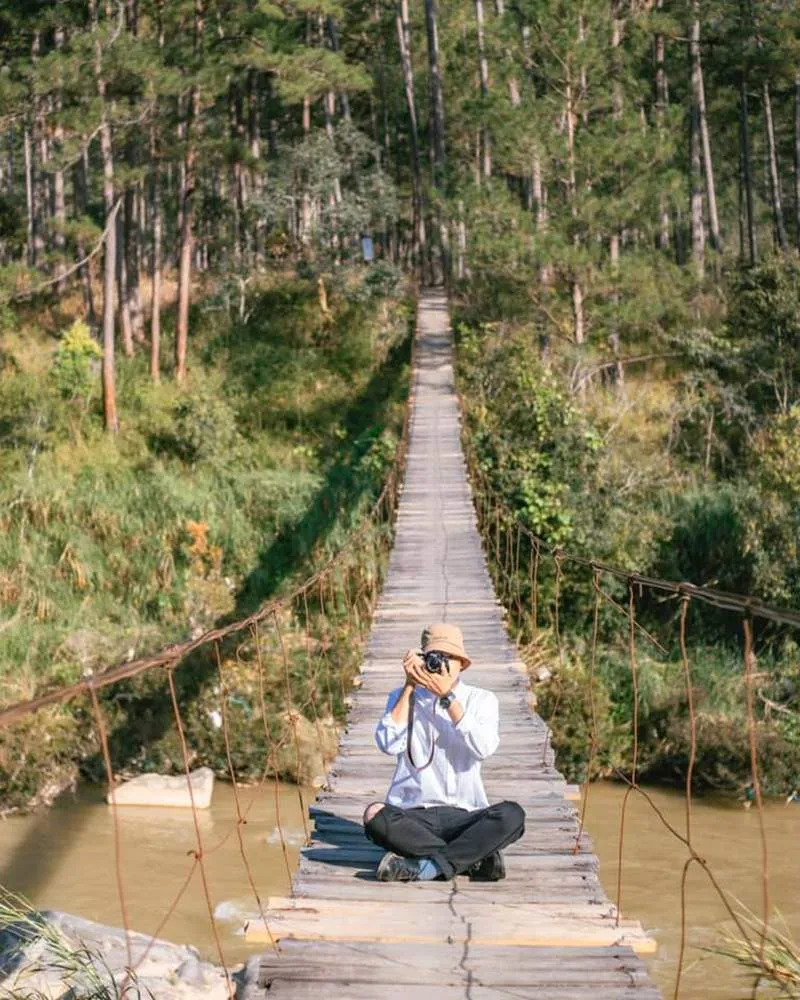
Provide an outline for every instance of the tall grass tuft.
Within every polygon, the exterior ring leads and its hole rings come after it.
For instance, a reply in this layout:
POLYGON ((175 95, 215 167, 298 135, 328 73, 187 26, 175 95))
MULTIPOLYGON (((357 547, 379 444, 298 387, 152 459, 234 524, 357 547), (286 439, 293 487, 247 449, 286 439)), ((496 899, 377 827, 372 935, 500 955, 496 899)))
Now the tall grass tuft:
POLYGON ((72 1000, 156 1000, 151 991, 140 985, 134 972, 129 972, 119 984, 101 954, 84 946, 76 946, 21 895, 0 885, 0 935, 18 940, 18 949, 11 950, 7 946, 3 954, 4 961, 21 960, 21 965, 12 973, 12 986, 0 985, 0 1000, 52 1000, 52 993, 35 984, 36 979, 46 975, 49 981, 56 974, 64 994, 72 1000))
POLYGON ((740 933, 727 932, 723 936, 721 943, 708 949, 712 953, 732 960, 746 973, 752 976, 756 988, 777 992, 777 996, 798 1000, 800 996, 800 947, 792 937, 784 921, 780 917, 777 924, 765 928, 762 920, 740 903, 738 916, 743 928, 753 933, 746 938, 740 933))

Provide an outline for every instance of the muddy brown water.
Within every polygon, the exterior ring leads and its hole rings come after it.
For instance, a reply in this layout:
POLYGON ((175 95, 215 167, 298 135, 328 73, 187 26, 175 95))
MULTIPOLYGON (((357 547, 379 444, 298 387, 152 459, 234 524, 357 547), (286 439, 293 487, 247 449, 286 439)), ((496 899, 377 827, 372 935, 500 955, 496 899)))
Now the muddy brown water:
MULTIPOLYGON (((97 792, 89 790, 64 798, 50 811, 0 821, 0 883, 28 896, 38 906, 64 910, 111 925, 122 924, 113 858, 114 831, 110 812, 97 792)), ((647 962, 666 999, 672 997, 680 933, 679 877, 686 850, 666 831, 649 804, 633 795, 628 804, 622 887, 622 913, 640 920, 659 942, 659 953, 647 962)), ((195 838, 191 814, 183 810, 127 808, 120 810, 123 883, 131 927, 144 932, 155 932, 190 871, 195 838)), ((217 783, 212 809, 200 816, 210 893, 225 959, 231 965, 253 954, 241 935, 243 920, 257 912, 242 863, 234 822, 236 813, 231 787, 217 783)), ((757 812, 720 799, 697 799, 694 804, 694 843, 730 894, 758 912, 761 898, 760 867, 761 852, 757 812)), ((304 835, 297 789, 291 785, 241 790, 248 821, 242 830, 246 850, 261 897, 286 894, 290 881, 277 828, 277 811, 286 836, 288 863, 294 868, 304 835)), ((731 962, 704 953, 729 925, 724 908, 703 873, 695 865, 689 874, 687 917, 688 943, 681 996, 686 1000, 730 1000, 748 995, 745 982, 731 962)), ((800 865, 797 860, 800 806, 770 802, 765 811, 770 857, 772 902, 796 937, 800 931, 800 865)), ((600 870, 608 895, 616 899, 619 817, 624 789, 599 783, 590 789, 587 824, 601 862, 600 870)), ((199 871, 195 874, 160 934, 167 939, 196 945, 209 959, 217 956, 199 871)), ((683 830, 684 802, 681 795, 654 789, 651 798, 672 824, 683 830)))

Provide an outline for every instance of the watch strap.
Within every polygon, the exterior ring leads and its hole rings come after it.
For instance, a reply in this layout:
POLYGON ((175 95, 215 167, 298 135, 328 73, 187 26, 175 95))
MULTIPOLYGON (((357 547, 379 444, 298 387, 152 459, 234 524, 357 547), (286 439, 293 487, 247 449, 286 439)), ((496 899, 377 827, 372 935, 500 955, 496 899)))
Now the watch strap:
POLYGON ((439 704, 441 708, 447 710, 455 699, 455 695, 452 691, 444 695, 439 698, 439 704))

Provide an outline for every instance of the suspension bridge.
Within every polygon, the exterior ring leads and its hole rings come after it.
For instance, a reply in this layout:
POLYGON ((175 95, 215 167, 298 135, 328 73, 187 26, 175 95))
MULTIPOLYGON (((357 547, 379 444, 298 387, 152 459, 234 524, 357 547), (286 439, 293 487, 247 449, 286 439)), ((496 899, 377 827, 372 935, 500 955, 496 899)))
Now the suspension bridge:
POLYGON ((325 789, 311 809, 314 831, 302 854, 291 898, 269 900, 266 928, 259 922, 247 928, 250 940, 275 940, 280 945, 262 958, 260 983, 273 997, 306 998, 323 989, 328 997, 371 1000, 396 995, 399 986, 409 998, 499 997, 580 998, 658 998, 640 957, 657 946, 635 920, 622 919, 600 885, 597 860, 572 802, 575 791, 556 770, 545 723, 533 712, 525 667, 508 637, 482 549, 462 451, 447 303, 443 293, 428 291, 420 301, 407 464, 388 573, 376 611, 348 727, 325 789), (495 691, 500 703, 501 748, 482 765, 489 801, 515 799, 527 813, 525 836, 506 851, 507 879, 501 883, 431 882, 398 885, 378 883, 373 874, 382 852, 365 838, 360 822, 366 805, 385 796, 395 762, 377 752, 372 734, 390 689, 398 684, 402 651, 417 644, 421 627, 433 620, 459 624, 472 660, 468 681, 495 691))
MULTIPOLYGON (((0 737, 44 708, 56 712, 68 701, 84 699, 110 790, 117 892, 128 943, 124 967, 112 971, 123 995, 192 880, 199 877, 229 995, 244 1000, 272 996, 301 1000, 324 990, 331 1000, 379 1000, 402 991, 408 998, 505 997, 568 1000, 660 997, 641 957, 656 950, 656 941, 620 906, 626 804, 633 792, 648 801, 666 831, 687 851, 681 882, 681 936, 674 996, 679 997, 686 942, 685 885, 690 866, 701 868, 759 969, 767 969, 765 950, 770 918, 769 865, 760 786, 753 621, 800 629, 800 613, 705 587, 651 578, 550 547, 516 519, 475 468, 469 478, 461 441, 447 302, 443 292, 426 291, 419 302, 411 393, 402 443, 377 500, 340 548, 294 591, 266 603, 249 615, 147 656, 122 663, 0 710, 0 737), (381 852, 365 838, 361 822, 364 808, 386 794, 394 764, 373 746, 373 728, 400 677, 403 650, 416 645, 423 625, 439 620, 460 625, 472 661, 467 680, 495 691, 500 703, 501 747, 482 767, 489 800, 516 799, 526 811, 526 834, 506 851, 507 880, 378 884, 374 874, 381 852), (131 933, 122 865, 125 821, 115 803, 114 750, 101 692, 153 670, 164 674, 162 695, 171 709, 189 789, 193 754, 175 673, 185 666, 219 682, 221 733, 237 812, 219 845, 207 846, 192 799, 194 847, 188 854, 186 880, 149 940, 131 933), (617 775, 628 786, 621 806, 617 894, 613 902, 605 893, 584 823, 590 785, 577 812, 578 791, 558 773, 546 723, 536 714, 526 669, 506 627, 506 609, 528 613, 535 630, 541 614, 550 619, 560 655, 559 598, 565 566, 582 574, 596 597, 590 659, 594 671, 600 603, 613 607, 629 651, 633 718, 630 767, 617 775), (696 742, 691 665, 687 649, 687 609, 700 602, 739 616, 742 628, 742 692, 751 762, 751 789, 761 822, 761 925, 756 930, 737 916, 735 904, 693 842, 692 787, 696 742), (637 620, 637 597, 646 593, 675 601, 681 669, 690 719, 690 756, 685 778, 685 824, 680 830, 662 815, 638 782, 638 638, 654 640, 637 620), (249 811, 270 779, 279 779, 287 751, 300 765, 299 721, 322 728, 346 697, 350 703, 348 723, 321 793, 306 813, 303 789, 297 789, 308 829, 298 869, 294 872, 283 840, 291 896, 263 900, 241 833, 249 811), (245 931, 258 955, 258 979, 237 992, 216 924, 204 859, 235 833, 258 915, 245 931), (231 754, 229 665, 234 656, 238 672, 249 666, 266 760, 263 775, 246 800, 231 754), (360 671, 351 690, 347 668, 335 655, 337 617, 346 619, 346 642, 371 623, 360 671), (392 545, 382 593, 377 595, 377 566, 392 545), (543 596, 540 576, 547 565, 552 588, 543 596), (277 738, 272 724, 279 715, 286 723, 277 738), (620 585, 628 587, 627 607, 619 599, 620 585)), ((591 746, 598 744, 593 701, 591 746)))

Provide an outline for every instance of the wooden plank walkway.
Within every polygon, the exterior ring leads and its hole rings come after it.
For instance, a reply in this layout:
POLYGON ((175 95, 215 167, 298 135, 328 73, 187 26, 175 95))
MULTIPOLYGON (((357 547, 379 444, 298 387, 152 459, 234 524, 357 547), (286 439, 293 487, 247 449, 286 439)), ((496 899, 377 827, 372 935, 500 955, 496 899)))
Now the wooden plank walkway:
MULTIPOLYGON (((586 834, 579 842, 576 812, 568 798, 570 788, 555 768, 543 721, 530 711, 526 673, 504 629, 503 611, 496 600, 479 539, 459 437, 459 414, 454 388, 448 312, 443 293, 425 292, 420 303, 410 447, 405 484, 399 508, 396 542, 368 644, 361 685, 326 789, 311 809, 315 828, 312 841, 303 851, 291 899, 270 899, 270 927, 280 942, 280 953, 268 952, 261 960, 262 982, 272 996, 294 1000, 324 993, 327 1000, 395 998, 401 986, 403 998, 508 997, 560 1000, 594 997, 654 1000, 659 996, 637 954, 655 947, 636 922, 615 920, 615 910, 599 883, 596 860, 586 834), (395 762, 374 747, 373 731, 390 689, 401 681, 401 653, 418 644, 422 626, 437 620, 460 624, 472 661, 467 682, 492 689, 500 700, 501 738, 499 751, 482 765, 489 801, 514 798, 527 810, 526 835, 506 852, 507 879, 501 883, 441 882, 381 885, 373 876, 381 851, 365 839, 360 821, 366 805, 385 796, 395 762)), ((249 926, 250 940, 266 940, 263 926, 249 926)))

